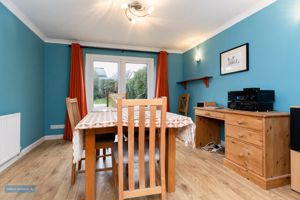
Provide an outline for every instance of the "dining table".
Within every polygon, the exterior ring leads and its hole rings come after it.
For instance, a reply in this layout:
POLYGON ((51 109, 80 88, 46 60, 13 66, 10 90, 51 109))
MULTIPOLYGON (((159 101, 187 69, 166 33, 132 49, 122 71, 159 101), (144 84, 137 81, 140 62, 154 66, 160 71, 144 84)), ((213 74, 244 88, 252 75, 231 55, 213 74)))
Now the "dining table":
MULTIPOLYGON (((85 200, 95 200, 96 194, 96 170, 95 147, 95 134, 117 134, 117 109, 113 107, 107 107, 107 108, 100 110, 89 112, 76 126, 73 133, 73 162, 75 163, 79 162, 85 156, 85 200)), ((190 117, 184 116, 178 114, 167 112, 166 125, 167 128, 166 133, 166 188, 167 192, 175 192, 175 177, 176 145, 176 136, 181 135, 186 144, 190 144, 194 146, 195 125, 190 117)), ((125 127, 127 126, 128 122, 126 118, 126 111, 122 120, 125 127)), ((160 125, 160 117, 156 116, 156 125, 158 129, 160 125)), ((138 113, 135 118, 136 124, 138 127, 138 113)), ((147 116, 145 124, 147 126, 147 116)))

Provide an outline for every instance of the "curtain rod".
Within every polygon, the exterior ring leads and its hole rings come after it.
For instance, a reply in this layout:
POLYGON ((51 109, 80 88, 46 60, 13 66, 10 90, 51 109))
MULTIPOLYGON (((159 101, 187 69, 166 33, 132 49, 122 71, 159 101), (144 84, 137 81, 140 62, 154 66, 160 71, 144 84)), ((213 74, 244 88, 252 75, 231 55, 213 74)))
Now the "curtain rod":
MULTIPOLYGON (((159 52, 151 51, 136 50, 126 49, 109 48, 107 47, 96 47, 90 46, 80 45, 81 48, 90 49, 94 49, 109 50, 115 50, 123 52, 133 52, 148 53, 155 54, 159 54, 159 52)), ((70 47, 71 47, 71 45, 67 45, 70 47)))

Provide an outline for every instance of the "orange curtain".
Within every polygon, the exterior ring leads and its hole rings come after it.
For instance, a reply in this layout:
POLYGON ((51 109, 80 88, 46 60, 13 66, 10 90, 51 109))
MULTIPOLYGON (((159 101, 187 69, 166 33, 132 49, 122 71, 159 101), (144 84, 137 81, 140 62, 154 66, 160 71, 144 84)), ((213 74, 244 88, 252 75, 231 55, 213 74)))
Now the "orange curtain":
POLYGON ((168 53, 164 51, 161 51, 159 54, 157 63, 156 74, 156 82, 155 97, 158 98, 163 96, 168 97, 167 110, 170 111, 170 104, 168 86, 168 53))
MULTIPOLYGON (((82 50, 79 44, 72 44, 71 49, 71 60, 70 69, 69 88, 68 97, 73 98, 77 98, 78 100, 79 108, 81 115, 81 117, 84 117, 87 113, 87 109, 86 96, 84 80, 84 70, 83 59, 82 50)), ((65 129, 64 134, 64 139, 67 140, 72 141, 73 134, 71 128, 69 120, 68 115, 66 115, 65 129)))

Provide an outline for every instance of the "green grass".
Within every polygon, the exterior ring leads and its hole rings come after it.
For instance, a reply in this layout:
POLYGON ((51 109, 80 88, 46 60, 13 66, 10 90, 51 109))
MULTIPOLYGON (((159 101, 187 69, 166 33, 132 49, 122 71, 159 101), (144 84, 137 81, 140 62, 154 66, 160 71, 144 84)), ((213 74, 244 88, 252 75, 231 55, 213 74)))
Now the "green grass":
POLYGON ((94 100, 94 104, 106 104, 106 100, 107 102, 106 98, 101 98, 103 99, 98 99, 94 100))

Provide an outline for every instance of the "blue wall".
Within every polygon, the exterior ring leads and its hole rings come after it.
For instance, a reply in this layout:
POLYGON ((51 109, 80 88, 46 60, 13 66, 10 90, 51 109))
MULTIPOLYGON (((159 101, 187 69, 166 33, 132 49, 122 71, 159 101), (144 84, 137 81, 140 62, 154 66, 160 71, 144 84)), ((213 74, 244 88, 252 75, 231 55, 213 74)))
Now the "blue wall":
POLYGON ((0 92, 1 96, 0 101, 0 115, 4 115, 19 112, 21 113, 21 147, 24 148, 31 144, 40 138, 44 136, 43 129, 43 91, 44 87, 43 80, 44 50, 44 42, 30 30, 0 3, 0 92))
MULTIPOLYGON (((45 95, 44 132, 48 135, 62 134, 64 130, 51 130, 50 127, 51 124, 64 124, 66 111, 65 104, 65 99, 67 95, 68 87, 69 74, 70 58, 70 49, 68 45, 54 44, 45 44, 45 74, 44 72, 45 79, 45 95)), ((181 90, 180 86, 176 84, 176 82, 182 80, 182 54, 169 54, 169 86, 171 102, 171 110, 176 112, 177 106, 177 101, 178 95, 181 90)), ((127 56, 137 57, 154 58, 154 64, 156 67, 157 54, 153 53, 147 53, 127 51, 97 49, 96 49, 85 48, 87 49, 83 49, 83 54, 86 55, 87 53, 94 54, 106 55, 127 56)))
POLYGON ((226 106, 227 102, 227 92, 233 90, 240 90, 246 87, 259 87, 262 89, 274 89, 276 94, 275 109, 279 111, 288 111, 290 105, 300 105, 300 89, 299 91, 300 79, 300 2, 292 0, 284 0, 276 2, 268 7, 249 17, 237 24, 187 52, 183 56, 183 75, 184 79, 209 75, 213 76, 209 88, 205 88, 202 82, 194 82, 188 86, 187 92, 191 93, 190 112, 190 116, 194 115, 193 107, 199 101, 215 101, 221 106, 226 106), (224 76, 220 76, 220 70, 219 53, 248 42, 250 46, 250 70, 247 72, 243 72, 224 76), (201 63, 197 64, 194 59, 197 50, 201 52, 203 58, 201 63))
POLYGON ((63 130, 51 130, 50 125, 60 124, 64 124, 66 112, 65 99, 67 97, 68 93, 69 70, 70 66, 70 49, 68 45, 54 44, 49 44, 45 43, 45 53, 44 86, 45 84, 44 95, 45 102, 44 111, 44 134, 49 135, 63 134, 63 130))
MULTIPOLYGON (((300 95, 298 87, 300 81, 299 77, 300 71, 300 17, 299 13, 300 7, 299 1, 287 0, 281 0, 266 8, 183 54, 169 54, 169 87, 171 102, 171 111, 176 112, 177 108, 177 98, 180 93, 187 92, 191 94, 190 111, 190 116, 194 115, 193 108, 198 101, 215 101, 222 106, 226 106, 227 98, 227 92, 231 90, 239 90, 245 87, 259 87, 263 89, 276 89, 275 109, 281 111, 288 111, 290 105, 300 105, 300 95), (219 75, 219 53, 246 42, 250 43, 250 71, 224 76, 219 75), (191 82, 186 92, 176 82, 182 80, 211 74, 214 78, 210 81, 210 88, 205 88, 202 82, 191 82), (201 51, 203 59, 201 63, 197 64, 194 59, 197 51, 201 51)), ((22 112, 21 143, 22 149, 45 135, 62 134, 64 130, 50 130, 50 124, 64 124, 65 118, 65 97, 67 97, 70 60, 70 48, 66 45, 44 43, 0 3, 0 94, 4 94, 0 100, 0 115, 22 112)), ((128 52, 112 50, 84 49, 84 54, 91 53, 110 55, 119 55, 139 57, 149 57, 154 59, 156 66, 157 55, 152 53, 128 52)))

